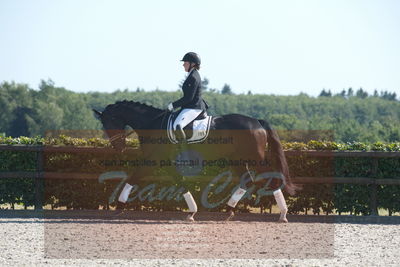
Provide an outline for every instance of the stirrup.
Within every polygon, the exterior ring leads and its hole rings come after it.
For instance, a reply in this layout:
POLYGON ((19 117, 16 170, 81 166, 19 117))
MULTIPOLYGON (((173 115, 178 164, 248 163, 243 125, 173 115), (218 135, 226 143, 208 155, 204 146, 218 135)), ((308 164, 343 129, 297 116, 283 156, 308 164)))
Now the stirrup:
POLYGON ((175 135, 177 140, 181 142, 186 141, 186 137, 185 133, 181 127, 182 126, 178 125, 176 126, 175 135))

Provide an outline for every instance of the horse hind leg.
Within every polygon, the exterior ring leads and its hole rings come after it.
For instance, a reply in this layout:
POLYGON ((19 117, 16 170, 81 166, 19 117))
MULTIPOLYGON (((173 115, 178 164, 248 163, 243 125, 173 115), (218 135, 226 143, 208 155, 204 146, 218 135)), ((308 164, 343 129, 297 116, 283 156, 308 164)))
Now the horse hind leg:
POLYGON ((255 178, 249 168, 248 164, 246 162, 245 168, 240 168, 238 172, 243 176, 240 179, 240 185, 236 191, 234 192, 229 200, 226 205, 226 209, 228 214, 228 217, 224 220, 228 221, 232 219, 234 217, 235 213, 235 208, 237 204, 243 197, 247 191, 247 190, 243 188, 248 188, 249 184, 250 186, 255 183, 255 178))
POLYGON ((282 186, 282 180, 277 178, 273 178, 270 183, 269 187, 273 193, 273 195, 276 201, 278 207, 280 211, 280 216, 278 222, 285 223, 289 222, 288 221, 286 217, 288 210, 285 198, 281 190, 282 186))
POLYGON ((273 191, 273 196, 274 194, 275 199, 280 210, 280 217, 278 222, 285 223, 289 222, 288 221, 286 217, 287 212, 288 210, 284 196, 280 188, 277 190, 273 191))
MULTIPOLYGON (((235 208, 238 203, 243 197, 247 191, 247 190, 243 188, 246 188, 246 185, 241 183, 239 187, 238 187, 229 200, 226 205, 227 208, 226 208, 228 215, 228 217, 224 220, 228 221, 230 220, 234 217, 235 213, 235 208)), ((247 166, 246 167, 246 171, 249 176, 250 176, 252 181, 253 181, 253 179, 252 175, 247 166)))
POLYGON ((228 205, 227 206, 226 211, 227 209, 228 216, 225 220, 225 221, 229 221, 234 217, 235 213, 235 208, 228 205))
MULTIPOLYGON (((277 204, 280 211, 280 216, 278 222, 283 223, 287 223, 288 221, 286 216, 288 211, 288 210, 285 198, 281 190, 282 184, 283 181, 280 179, 274 178, 269 185, 269 187, 272 191, 277 204)), ((252 182, 255 184, 259 183, 252 177, 252 182)), ((266 169, 262 168, 261 169, 265 171, 265 170, 266 169)), ((263 172, 259 170, 261 174, 263 172)))
POLYGON ((235 213, 235 208, 237 204, 243 196, 245 194, 246 190, 239 187, 232 195, 226 205, 226 211, 228 215, 228 216, 225 220, 225 221, 229 221, 234 217, 235 213))
POLYGON ((268 186, 272 192, 278 207, 280 211, 280 216, 278 222, 285 223, 289 222, 288 221, 286 217, 288 210, 285 198, 281 189, 283 186, 284 181, 282 179, 274 178, 273 178, 268 186))
MULTIPOLYGON (((282 179, 274 178, 270 182, 269 187, 272 191, 277 204, 280 210, 280 216, 278 222, 285 223, 289 222, 288 221, 286 217, 288 210, 286 202, 283 194, 281 190, 283 181, 282 179)), ((267 172, 270 170, 265 166, 258 166, 258 172, 260 173, 267 172)), ((264 155, 260 155, 259 162, 264 162, 266 163, 264 155)), ((258 182, 253 180, 255 179, 252 179, 254 183, 258 182)))

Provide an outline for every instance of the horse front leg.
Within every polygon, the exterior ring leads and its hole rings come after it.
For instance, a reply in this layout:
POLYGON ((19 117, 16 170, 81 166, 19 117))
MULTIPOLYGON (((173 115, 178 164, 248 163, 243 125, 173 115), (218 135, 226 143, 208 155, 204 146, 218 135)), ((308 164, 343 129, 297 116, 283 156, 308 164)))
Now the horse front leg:
POLYGON ((127 183, 125 183, 125 185, 121 191, 118 198, 115 212, 114 212, 113 216, 120 216, 125 214, 125 211, 127 207, 126 201, 127 202, 129 195, 133 187, 131 184, 127 183))
POLYGON ((194 221, 194 216, 197 212, 197 205, 190 191, 188 191, 184 194, 183 195, 189 209, 189 213, 187 217, 186 218, 187 221, 194 221))
POLYGON ((124 186, 119 195, 117 203, 116 211, 114 215, 115 216, 119 216, 125 214, 125 210, 129 209, 128 208, 127 206, 128 206, 127 202, 130 194, 133 188, 136 181, 135 182, 135 177, 131 175, 126 181, 124 186))

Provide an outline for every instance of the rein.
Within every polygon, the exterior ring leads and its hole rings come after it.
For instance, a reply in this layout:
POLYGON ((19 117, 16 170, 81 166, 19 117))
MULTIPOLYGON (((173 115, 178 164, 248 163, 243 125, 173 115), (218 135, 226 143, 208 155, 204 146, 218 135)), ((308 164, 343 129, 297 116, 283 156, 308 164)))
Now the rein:
MULTIPOLYGON (((117 134, 115 135, 111 138, 110 139, 111 142, 116 140, 120 138, 123 139, 124 139, 135 132, 134 130, 133 130, 126 134, 124 133, 117 134)), ((161 128, 165 120, 166 115, 170 112, 167 110, 165 110, 150 120, 150 124, 151 123, 156 120, 162 116, 163 116, 163 119, 161 123, 161 128)))
POLYGON ((165 119, 165 115, 170 111, 166 110, 165 110, 150 120, 150 122, 152 122, 159 118, 159 117, 164 116, 165 119))
POLYGON ((161 122, 160 128, 162 127, 165 120, 167 114, 170 113, 169 110, 165 110, 150 120, 150 124, 151 123, 156 120, 162 116, 163 116, 163 118, 161 122))

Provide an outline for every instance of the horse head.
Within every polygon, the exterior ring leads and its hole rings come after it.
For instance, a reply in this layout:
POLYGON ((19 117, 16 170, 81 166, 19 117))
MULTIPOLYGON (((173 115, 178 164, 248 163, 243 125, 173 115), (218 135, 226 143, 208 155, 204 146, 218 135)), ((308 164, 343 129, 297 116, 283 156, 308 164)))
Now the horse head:
POLYGON ((144 129, 148 128, 153 118, 162 112, 162 110, 137 102, 124 100, 126 101, 119 101, 114 104, 111 104, 106 107, 102 113, 93 109, 94 112, 97 118, 101 120, 103 127, 112 145, 116 150, 121 151, 125 150, 127 133, 125 135, 125 127, 128 126, 135 130, 144 129))
POLYGON ((95 109, 92 109, 92 111, 93 111, 96 118, 99 119, 101 118, 102 114, 103 113, 95 109))
POLYGON ((100 120, 103 126, 104 131, 109 138, 112 146, 115 149, 119 152, 121 152, 126 148, 125 128, 126 124, 122 118, 115 113, 115 107, 113 107, 114 103, 113 105, 108 105, 103 112, 93 109, 96 118, 100 120))

